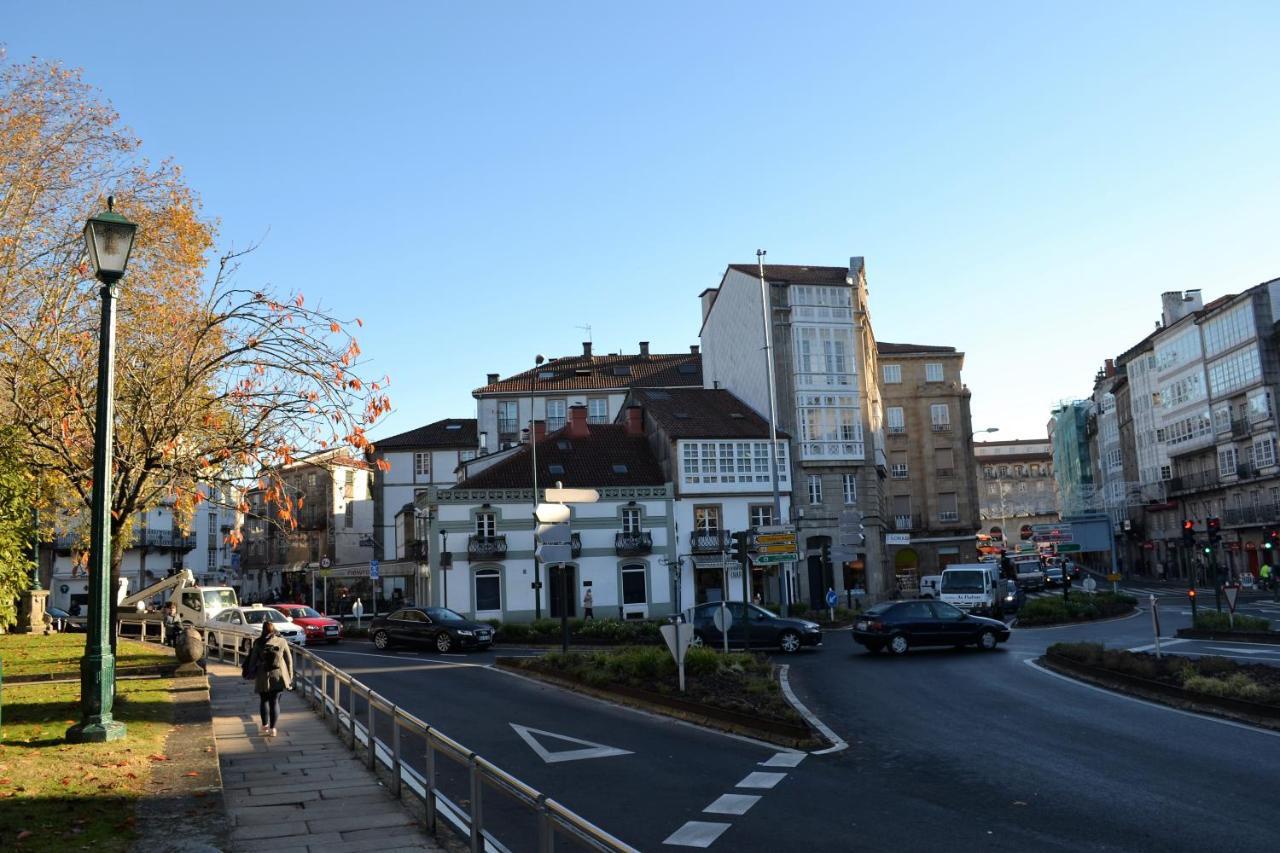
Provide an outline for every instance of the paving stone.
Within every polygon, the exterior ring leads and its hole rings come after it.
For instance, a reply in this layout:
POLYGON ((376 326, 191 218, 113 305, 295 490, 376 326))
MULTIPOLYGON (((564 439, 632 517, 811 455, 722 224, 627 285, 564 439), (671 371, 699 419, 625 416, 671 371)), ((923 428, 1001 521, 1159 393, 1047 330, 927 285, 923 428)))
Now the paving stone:
POLYGON ((338 831, 345 836, 349 833, 386 827, 404 826, 412 823, 413 819, 402 807, 389 800, 385 808, 361 810, 359 814, 345 815, 328 818, 308 818, 307 825, 310 831, 315 832, 338 831))
POLYGON ((252 839, 279 838, 286 836, 303 836, 311 832, 306 822, 299 820, 293 821, 237 826, 230 835, 233 841, 252 839))
POLYGON ((234 809, 234 821, 237 826, 244 826, 279 821, 306 820, 303 804, 299 802, 291 805, 261 805, 251 800, 242 803, 234 809))

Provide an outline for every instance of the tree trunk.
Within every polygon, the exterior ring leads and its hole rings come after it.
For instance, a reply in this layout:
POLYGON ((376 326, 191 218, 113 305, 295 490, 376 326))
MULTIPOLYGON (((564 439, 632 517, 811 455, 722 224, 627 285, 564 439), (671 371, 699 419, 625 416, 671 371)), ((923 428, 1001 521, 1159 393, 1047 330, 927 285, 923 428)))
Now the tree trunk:
POLYGON ((113 519, 111 538, 111 552, 110 571, 108 579, 108 623, 111 651, 114 657, 117 653, 117 638, 119 631, 119 616, 117 600, 117 593, 124 555, 124 547, 127 543, 123 541, 119 527, 113 519))

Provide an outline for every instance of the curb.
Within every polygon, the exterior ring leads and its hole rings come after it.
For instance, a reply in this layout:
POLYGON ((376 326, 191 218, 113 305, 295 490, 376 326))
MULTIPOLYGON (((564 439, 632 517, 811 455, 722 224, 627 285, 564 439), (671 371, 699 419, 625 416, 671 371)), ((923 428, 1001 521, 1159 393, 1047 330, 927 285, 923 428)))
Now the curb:
POLYGON ((1280 632, 1234 631, 1221 631, 1181 628, 1176 631, 1176 636, 1183 639, 1204 640, 1220 642, 1247 642, 1273 644, 1280 644, 1280 632))
POLYGON ((1100 624, 1134 618, 1145 611, 1140 607, 1135 607, 1134 611, 1127 614, 1099 619, 1085 619, 1081 620, 1029 626, 1016 625, 1022 631, 1031 631, 1043 629, 1053 629, 1100 624))

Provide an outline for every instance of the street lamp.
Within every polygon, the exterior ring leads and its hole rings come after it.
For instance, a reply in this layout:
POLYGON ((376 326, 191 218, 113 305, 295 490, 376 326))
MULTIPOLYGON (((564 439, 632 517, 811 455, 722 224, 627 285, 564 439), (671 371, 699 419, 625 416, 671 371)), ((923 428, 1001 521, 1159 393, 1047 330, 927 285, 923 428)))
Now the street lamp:
POLYGON ((124 738, 126 726, 112 717, 115 681, 115 659, 109 642, 113 607, 109 578, 111 567, 111 459, 113 436, 113 403, 116 283, 124 276, 138 225, 113 211, 114 199, 108 196, 108 211, 94 216, 87 221, 84 232, 86 246, 95 276, 100 283, 101 308, 90 532, 88 630, 84 655, 81 661, 81 721, 67 730, 66 739, 71 743, 104 742, 124 738))
MULTIPOLYGON (((544 357, 540 354, 535 357, 535 369, 530 375, 530 419, 529 436, 532 460, 533 514, 533 524, 535 532, 535 550, 536 544, 538 494, 537 471, 537 446, 535 404, 536 398, 536 381, 538 369, 544 362, 544 357)), ((535 574, 533 585, 535 595, 535 619, 541 619, 541 584, 538 558, 535 552, 533 559, 535 574)), ((544 419, 547 414, 544 409, 544 419)))

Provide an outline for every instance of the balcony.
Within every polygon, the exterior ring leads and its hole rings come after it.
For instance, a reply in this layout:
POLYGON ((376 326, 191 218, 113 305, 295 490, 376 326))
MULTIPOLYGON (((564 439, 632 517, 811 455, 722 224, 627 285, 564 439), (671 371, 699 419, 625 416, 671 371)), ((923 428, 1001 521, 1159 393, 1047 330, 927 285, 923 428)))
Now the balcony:
POLYGON ((474 534, 469 536, 468 543, 468 556, 470 560, 485 559, 501 559, 505 558, 507 551, 506 535, 483 536, 474 534))
POLYGON ((887 434, 891 436, 906 436, 906 426, 888 426, 886 429, 887 434))
POLYGON ((951 468, 939 468, 935 470, 935 475, 940 478, 949 478, 955 476, 955 471, 951 468))
POLYGON ((893 479, 907 479, 909 475, 908 472, 908 466, 905 464, 892 464, 890 467, 890 477, 893 479))
POLYGON ((164 548, 178 550, 189 550, 194 548, 196 544, 196 537, 191 534, 184 534, 179 531, 142 529, 135 532, 130 547, 164 548))
POLYGON ((1247 419, 1231 420, 1231 436, 1237 438, 1248 437, 1251 432, 1251 426, 1247 419))
POLYGON ((906 514, 893 516, 894 524, 894 530, 898 532, 904 532, 921 528, 921 515, 916 515, 906 514))
POLYGON ((807 441, 801 443, 799 447, 802 460, 819 461, 830 459, 844 459, 861 460, 865 458, 865 446, 863 441, 807 441))
POLYGON ((1236 465, 1235 474, 1238 480, 1242 480, 1251 479, 1258 476, 1258 472, 1251 464, 1245 463, 1236 465))
POLYGON ((946 433, 951 432, 952 426, 948 423, 933 423, 931 426, 933 432, 938 433, 946 433))
POLYGON ((938 521, 942 523, 954 523, 959 521, 959 515, 958 511, 940 511, 938 514, 938 521))
POLYGON ((692 552, 704 554, 727 552, 730 544, 727 532, 723 531, 695 531, 690 534, 690 544, 692 552))
POLYGON ((618 556, 637 556, 652 553, 652 533, 638 531, 636 532, 622 532, 615 534, 615 551, 618 556))
POLYGON ((411 540, 405 543, 405 558, 424 562, 428 560, 428 553, 429 543, 425 540, 411 540))
POLYGON ((575 559, 580 558, 582 550, 580 534, 576 532, 571 532, 571 556, 575 559))
POLYGON ((1218 473, 1214 471, 1202 471, 1177 476, 1168 481, 1171 492, 1190 491, 1216 487, 1219 483, 1218 473))

